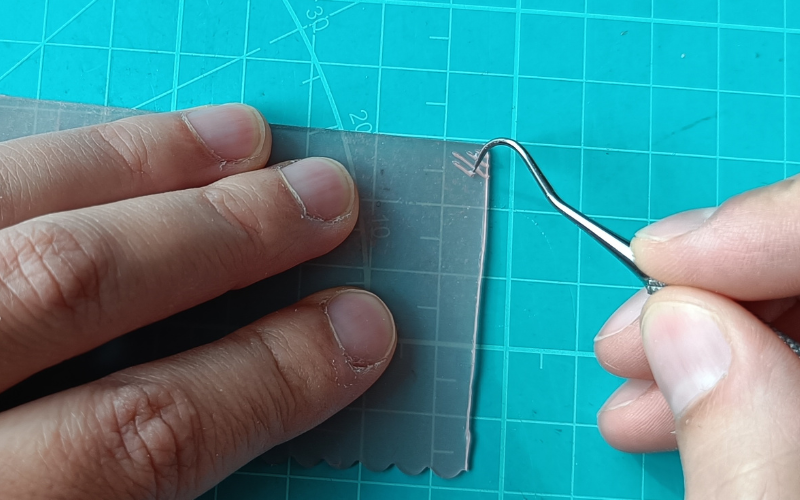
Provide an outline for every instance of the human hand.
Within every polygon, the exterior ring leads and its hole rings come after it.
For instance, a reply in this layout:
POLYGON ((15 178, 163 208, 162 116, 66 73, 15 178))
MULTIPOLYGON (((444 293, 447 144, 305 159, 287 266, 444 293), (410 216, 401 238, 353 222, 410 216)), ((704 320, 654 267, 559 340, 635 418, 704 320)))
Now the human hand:
MULTIPOLYGON (((132 330, 274 274, 334 249, 352 231, 359 210, 353 181, 340 164, 325 159, 305 159, 284 167, 263 169, 271 149, 270 129, 259 113, 248 106, 232 105, 132 118, 106 125, 0 143, 0 392, 35 373, 132 330)), ((380 376, 394 351, 396 336, 391 314, 376 296, 362 291, 339 289, 318 293, 211 344, 162 360, 125 370, 100 380, 0 413, 0 481, 4 498, 194 498, 267 449, 310 429, 354 400, 380 376)))
POLYGON ((800 179, 794 178, 732 198, 716 210, 694 210, 660 221, 638 233, 631 245, 642 271, 671 285, 648 298, 643 290, 632 297, 606 323, 595 342, 596 357, 609 372, 629 379, 607 402, 597 417, 600 431, 613 447, 636 453, 679 448, 685 477, 687 499, 741 498, 800 498, 800 383, 800 360, 765 323, 772 325, 794 339, 800 338, 800 259, 800 179))

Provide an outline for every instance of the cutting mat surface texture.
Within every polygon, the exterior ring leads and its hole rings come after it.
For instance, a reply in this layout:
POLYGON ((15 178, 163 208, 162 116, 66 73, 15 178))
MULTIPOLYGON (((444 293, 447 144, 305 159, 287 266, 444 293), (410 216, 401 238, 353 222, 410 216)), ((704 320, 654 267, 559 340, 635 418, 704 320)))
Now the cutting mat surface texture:
MULTIPOLYGON (((563 198, 628 238, 645 224, 684 209, 716 205, 732 195, 800 172, 800 0, 362 0, 3 0, 0 21, 0 94, 166 111, 211 103, 242 101, 256 106, 274 123, 481 142, 501 134, 526 143, 563 198)), ((633 455, 616 452, 604 443, 596 427, 596 410, 621 381, 601 370, 592 353, 593 338, 606 317, 639 286, 627 270, 548 207, 521 163, 506 171, 494 171, 482 325, 479 337, 472 470, 450 481, 432 475, 406 476, 395 470, 376 473, 359 466, 341 471, 322 466, 306 470, 295 464, 269 467, 255 461, 202 497, 206 499, 540 499, 679 499, 684 495, 677 454, 633 455)))

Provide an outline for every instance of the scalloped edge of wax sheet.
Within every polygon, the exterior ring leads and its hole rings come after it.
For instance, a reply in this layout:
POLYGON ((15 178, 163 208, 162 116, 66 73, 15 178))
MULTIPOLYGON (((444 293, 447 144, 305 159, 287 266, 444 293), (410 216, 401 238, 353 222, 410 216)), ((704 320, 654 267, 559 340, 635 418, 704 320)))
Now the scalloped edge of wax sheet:
MULTIPOLYGON (((485 267, 488 237, 489 195, 490 184, 489 179, 489 171, 490 161, 487 156, 484 170, 477 174, 485 179, 481 247, 479 258, 478 289, 476 300, 476 312, 473 329, 471 355, 471 364, 468 405, 466 415, 465 438, 467 448, 463 465, 446 473, 430 463, 430 458, 411 465, 406 462, 389 461, 377 463, 356 459, 346 461, 336 460, 326 455, 321 456, 313 455, 301 455, 293 450, 287 450, 281 460, 269 460, 262 456, 263 461, 271 464, 284 463, 288 460, 293 460, 302 467, 310 469, 324 462, 328 466, 337 470, 346 470, 359 463, 371 472, 383 472, 393 467, 407 475, 416 476, 430 470, 439 477, 443 479, 452 479, 469 470, 472 447, 472 424, 471 420, 473 411, 475 382, 476 376, 475 370, 477 354, 477 339, 480 322, 480 310, 484 281, 483 274, 485 267)), ((464 157, 457 157, 453 164, 467 175, 472 176, 469 170, 459 165, 457 161, 465 161, 464 157)))

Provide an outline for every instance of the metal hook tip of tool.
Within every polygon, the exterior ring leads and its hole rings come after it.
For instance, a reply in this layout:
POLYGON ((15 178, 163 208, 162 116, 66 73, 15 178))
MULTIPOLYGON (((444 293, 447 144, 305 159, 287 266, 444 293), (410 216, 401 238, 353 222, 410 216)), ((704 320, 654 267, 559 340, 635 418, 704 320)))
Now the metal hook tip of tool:
POLYGON ((513 139, 503 138, 498 138, 490 141, 483 146, 478 154, 472 171, 476 172, 480 164, 491 149, 497 146, 507 146, 514 150, 522 159, 548 201, 552 205, 561 213, 612 253, 636 275, 644 284, 649 294, 653 293, 665 285, 653 279, 641 271, 635 263, 633 254, 628 241, 599 224, 593 221, 563 201, 557 194, 529 152, 519 143, 513 139))
MULTIPOLYGON (((492 148, 501 145, 507 146, 515 150, 523 160, 547 199, 555 208, 611 252, 633 272, 643 283, 648 294, 652 294, 664 288, 665 284, 648 276, 641 271, 636 264, 628 241, 609 230, 589 219, 582 214, 565 203, 555 192, 528 151, 521 144, 511 139, 499 138, 486 143, 481 149, 477 156, 473 172, 477 170, 478 166, 492 148)), ((787 336, 774 327, 771 327, 793 352, 800 356, 800 343, 787 336)))

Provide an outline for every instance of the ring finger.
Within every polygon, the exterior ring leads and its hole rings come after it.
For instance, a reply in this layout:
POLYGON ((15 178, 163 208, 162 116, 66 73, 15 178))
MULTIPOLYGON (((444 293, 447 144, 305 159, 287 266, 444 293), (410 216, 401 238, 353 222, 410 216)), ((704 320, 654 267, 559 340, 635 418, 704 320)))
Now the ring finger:
POLYGON ((320 293, 265 318, 217 342, 157 362, 134 367, 101 380, 12 409, 0 416, 0 480, 4 495, 15 498, 50 498, 55 491, 62 498, 103 498, 108 500, 138 498, 194 498, 264 451, 311 428, 354 400, 380 376, 394 351, 396 336, 391 314, 377 297, 364 291, 338 289, 320 293))

